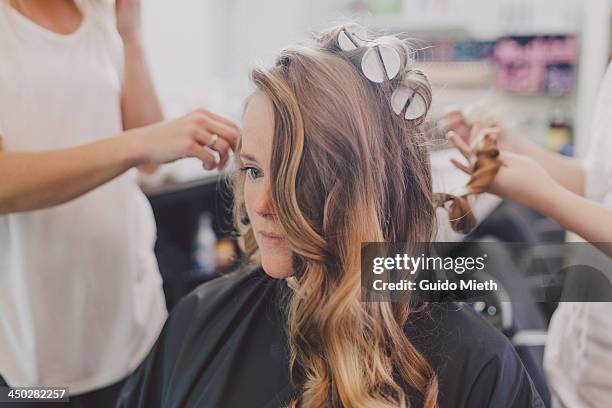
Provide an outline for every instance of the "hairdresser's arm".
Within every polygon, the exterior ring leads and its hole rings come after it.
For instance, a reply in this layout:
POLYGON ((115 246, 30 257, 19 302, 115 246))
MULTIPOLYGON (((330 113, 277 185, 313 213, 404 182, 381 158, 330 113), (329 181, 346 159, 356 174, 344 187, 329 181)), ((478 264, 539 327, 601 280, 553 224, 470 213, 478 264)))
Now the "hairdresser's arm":
POLYGON ((35 210, 61 204, 77 197, 114 178, 133 166, 144 163, 144 158, 139 151, 138 143, 135 138, 121 135, 91 144, 74 148, 43 152, 0 152, 0 170, 3 180, 0 184, 0 214, 35 210))
POLYGON ((196 157, 203 161, 204 167, 211 169, 222 164, 216 165, 214 157, 203 146, 210 141, 213 133, 220 137, 215 147, 221 158, 221 163, 226 163, 230 148, 235 148, 239 132, 217 120, 205 111, 199 110, 172 121, 161 123, 127 131, 117 136, 86 145, 67 149, 41 152, 13 152, 0 149, 0 173, 2 177, 0 184, 0 214, 28 211, 58 205, 82 195, 116 177, 134 166, 149 164, 161 164, 185 157, 196 157))
MULTIPOLYGON (((501 151, 499 158, 502 164, 497 175, 489 187, 489 192, 520 203, 530 207, 555 220, 565 228, 576 233, 589 242, 604 243, 612 243, 612 210, 584 198, 565 188, 559 183, 536 161, 529 157, 506 151, 501 151)), ((461 141, 455 141, 460 151, 468 158, 471 148, 461 141)), ((458 168, 466 173, 471 175, 471 168, 453 159, 453 164, 458 168)))
POLYGON ((501 152, 500 159, 503 164, 490 187, 490 191, 496 194, 513 200, 535 209, 542 214, 555 220, 565 228, 579 235, 589 242, 600 243, 612 243, 612 210, 607 208, 602 205, 586 199, 565 188, 561 184, 556 182, 544 168, 532 158, 508 152, 501 152))
MULTIPOLYGON (((163 112, 146 62, 145 53, 142 45, 141 36, 140 0, 117 0, 116 6, 117 29, 123 41, 124 47, 124 73, 122 99, 123 128, 127 130, 152 124, 163 120, 163 112)), ((147 173, 157 170, 157 165, 143 165, 138 168, 147 173)))
POLYGON ((491 187, 492 192, 514 200, 528 206, 553 219, 566 229, 579 235, 589 242, 598 243, 612 243, 612 210, 598 203, 586 199, 565 188, 554 180, 540 165, 530 158, 509 153, 505 153, 500 156, 503 164, 491 187))
MULTIPOLYGON (((542 148, 530 142, 501 125, 501 131, 499 139, 499 144, 501 149, 530 157, 535 160, 560 184, 565 188, 579 195, 584 195, 585 183, 585 175, 583 167, 577 160, 557 154, 542 148)), ((462 140, 469 144, 472 142, 472 138, 471 129, 466 122, 465 118, 459 109, 447 112, 440 125, 444 132, 453 131, 460 136, 462 140)))
POLYGON ((578 160, 552 152, 536 145, 513 133, 509 130, 502 130, 503 139, 507 140, 501 146, 515 153, 530 157, 538 162, 553 178, 558 183, 566 189, 578 195, 583 196, 585 189, 585 173, 583 168, 578 160))
POLYGON ((553 194, 546 198, 548 205, 541 206, 540 212, 554 219, 566 229, 574 232, 590 242, 599 243, 612 243, 612 210, 598 203, 591 201, 557 185, 553 194))

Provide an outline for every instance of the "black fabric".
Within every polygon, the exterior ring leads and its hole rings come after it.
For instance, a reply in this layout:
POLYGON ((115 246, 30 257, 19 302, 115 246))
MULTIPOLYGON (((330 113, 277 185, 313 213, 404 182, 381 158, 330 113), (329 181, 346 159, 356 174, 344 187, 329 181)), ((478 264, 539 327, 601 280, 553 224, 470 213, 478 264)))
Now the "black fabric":
MULTIPOLYGON (((119 400, 118 408, 193 407, 270 408, 283 407, 295 391, 289 380, 287 340, 284 330, 283 302, 290 290, 284 281, 268 277, 260 268, 250 272, 237 272, 202 285, 180 302, 170 316, 156 344, 148 357, 126 383, 119 400)), ((468 307, 462 308, 455 304, 430 304, 425 313, 415 314, 406 327, 406 334, 438 372, 440 388, 439 407, 540 407, 544 406, 516 353, 506 338, 468 307)), ((404 384, 413 407, 422 406, 420 395, 404 384)))

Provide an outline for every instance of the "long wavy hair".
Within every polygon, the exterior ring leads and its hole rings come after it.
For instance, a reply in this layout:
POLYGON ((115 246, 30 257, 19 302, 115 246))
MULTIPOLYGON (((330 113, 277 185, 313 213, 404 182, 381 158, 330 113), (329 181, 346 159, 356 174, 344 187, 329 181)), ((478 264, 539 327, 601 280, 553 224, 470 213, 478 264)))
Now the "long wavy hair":
MULTIPOLYGON (((435 223, 435 208, 428 157, 421 128, 424 117, 410 122, 394 113, 390 104, 391 92, 401 82, 410 84, 431 104, 431 90, 425 75, 411 69, 412 53, 409 46, 395 37, 380 37, 375 42, 392 46, 400 53, 402 61, 399 77, 381 84, 372 83, 360 72, 359 63, 364 50, 342 51, 335 45, 339 27, 318 35, 313 43, 284 50, 273 67, 251 72, 256 89, 269 97, 274 107, 274 133, 270 168, 272 181, 272 206, 279 225, 293 253, 296 288, 289 301, 286 325, 290 348, 290 374, 297 391, 290 407, 346 407, 391 408, 411 406, 402 384, 406 384, 422 395, 425 408, 437 407, 438 377, 428 362, 406 337, 404 329, 413 307, 406 303, 360 302, 360 252, 362 242, 426 242, 432 239, 435 223)), ((245 177, 237 172, 234 181, 234 223, 241 236, 242 250, 256 262, 258 249, 246 214, 242 190, 245 177)))

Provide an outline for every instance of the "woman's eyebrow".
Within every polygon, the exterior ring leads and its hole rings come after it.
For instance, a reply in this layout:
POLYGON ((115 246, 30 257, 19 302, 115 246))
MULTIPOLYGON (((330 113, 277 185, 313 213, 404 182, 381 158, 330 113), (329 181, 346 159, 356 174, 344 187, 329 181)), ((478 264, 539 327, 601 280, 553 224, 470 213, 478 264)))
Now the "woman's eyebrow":
POLYGON ((257 159, 252 155, 247 153, 240 153, 239 155, 241 159, 241 160, 245 161, 246 160, 251 161, 255 163, 258 163, 257 159))

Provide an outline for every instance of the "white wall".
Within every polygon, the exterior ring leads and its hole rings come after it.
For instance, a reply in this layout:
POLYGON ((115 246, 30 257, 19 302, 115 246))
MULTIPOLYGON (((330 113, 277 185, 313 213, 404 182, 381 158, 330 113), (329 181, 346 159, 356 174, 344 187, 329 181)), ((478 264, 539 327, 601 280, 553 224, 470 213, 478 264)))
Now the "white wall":
POLYGON ((143 34, 147 50, 149 64, 159 95, 166 110, 169 115, 175 115, 177 101, 197 99, 200 91, 206 87, 207 79, 210 75, 207 57, 210 52, 211 44, 206 40, 207 28, 205 24, 207 15, 206 4, 200 0, 183 0, 177 1, 147 0, 142 2, 143 12, 143 34))
POLYGON ((203 105, 236 118, 241 112, 242 102, 250 91, 248 75, 250 70, 256 63, 271 64, 278 53, 283 47, 305 37, 308 28, 323 25, 332 19, 334 3, 323 1, 277 0, 184 0, 178 1, 148 0, 143 3, 143 30, 152 73, 166 112, 170 116, 175 116, 197 105, 203 105))

